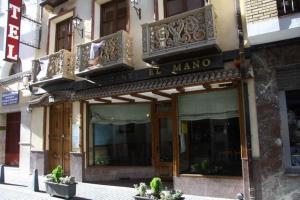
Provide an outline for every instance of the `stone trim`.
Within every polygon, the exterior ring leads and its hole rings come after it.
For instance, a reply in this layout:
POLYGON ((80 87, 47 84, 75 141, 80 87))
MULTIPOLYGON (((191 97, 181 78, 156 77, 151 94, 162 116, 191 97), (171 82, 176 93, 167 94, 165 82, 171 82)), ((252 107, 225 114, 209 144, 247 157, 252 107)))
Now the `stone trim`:
POLYGON ((24 71, 26 72, 21 72, 10 76, 6 78, 0 79, 0 85, 5 86, 3 85, 7 85, 13 83, 14 83, 21 80, 25 77, 31 77, 31 71, 24 71))

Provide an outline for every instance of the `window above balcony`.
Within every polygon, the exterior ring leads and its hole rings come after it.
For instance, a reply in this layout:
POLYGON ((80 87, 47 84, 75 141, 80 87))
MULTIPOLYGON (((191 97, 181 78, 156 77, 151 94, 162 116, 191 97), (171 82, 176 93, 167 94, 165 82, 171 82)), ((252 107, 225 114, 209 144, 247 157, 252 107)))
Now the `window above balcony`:
POLYGON ((112 34, 118 32, 116 31, 124 30, 128 31, 128 22, 129 24, 128 17, 129 13, 128 4, 127 0, 114 0, 101 5, 101 17, 100 27, 101 37, 112 34))
POLYGON ((205 5, 205 0, 164 0, 165 13, 165 17, 168 17, 185 12, 191 10, 202 7, 205 5))

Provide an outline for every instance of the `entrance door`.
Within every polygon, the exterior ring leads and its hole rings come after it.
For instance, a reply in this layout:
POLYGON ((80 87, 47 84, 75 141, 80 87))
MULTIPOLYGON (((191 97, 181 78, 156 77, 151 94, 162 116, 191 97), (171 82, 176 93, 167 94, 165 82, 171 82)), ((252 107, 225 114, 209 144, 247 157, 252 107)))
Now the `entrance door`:
POLYGON ((11 166, 19 166, 19 149, 20 135, 20 131, 21 113, 19 112, 15 113, 8 113, 7 116, 6 135, 5 154, 5 164, 11 166))
POLYGON ((154 150, 155 148, 154 156, 156 171, 158 175, 164 179, 172 179, 173 175, 173 119, 173 113, 171 112, 171 103, 164 102, 162 106, 162 104, 156 106, 156 111, 154 114, 154 150), (166 109, 165 108, 170 106, 170 111, 166 109), (159 109, 159 107, 165 107, 164 109, 159 109))
POLYGON ((72 111, 72 104, 67 102, 55 104, 50 107, 50 122, 49 145, 49 171, 53 170, 57 165, 61 165, 63 167, 65 175, 69 175, 70 165, 71 138, 71 133, 72 111))

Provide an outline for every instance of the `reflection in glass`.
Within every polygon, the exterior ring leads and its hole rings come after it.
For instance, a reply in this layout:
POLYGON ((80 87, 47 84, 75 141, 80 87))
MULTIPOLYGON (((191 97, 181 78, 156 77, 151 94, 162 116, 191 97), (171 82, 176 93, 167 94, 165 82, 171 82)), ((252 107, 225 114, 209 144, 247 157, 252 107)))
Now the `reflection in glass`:
POLYGON ((172 162, 173 158, 173 148, 172 137, 173 139, 172 132, 172 122, 170 118, 163 118, 159 119, 159 139, 160 149, 159 147, 160 153, 160 161, 163 162, 172 162))
POLYGON ((293 91, 287 91, 286 94, 286 99, 288 114, 289 138, 290 140, 291 162, 292 166, 300 166, 300 90, 295 90, 293 91))
POLYGON ((191 121, 181 121, 182 130, 180 136, 180 172, 183 173, 201 174, 208 175, 221 175, 240 176, 242 172, 241 171, 240 145, 239 126, 239 122, 238 118, 232 118, 228 119, 207 119, 191 121))

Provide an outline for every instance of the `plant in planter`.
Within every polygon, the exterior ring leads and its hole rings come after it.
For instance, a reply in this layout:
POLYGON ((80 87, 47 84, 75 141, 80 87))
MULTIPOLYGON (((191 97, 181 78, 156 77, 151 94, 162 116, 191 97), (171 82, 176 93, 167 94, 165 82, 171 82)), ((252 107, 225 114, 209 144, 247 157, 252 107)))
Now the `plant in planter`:
POLYGON ((153 196, 158 199, 160 198, 160 194, 162 190, 162 182, 160 178, 159 177, 155 177, 155 179, 154 177, 150 183, 151 190, 153 191, 153 196))
POLYGON ((134 196, 135 200, 180 200, 185 199, 181 196, 184 194, 180 191, 167 190, 163 190, 163 185, 161 180, 159 177, 154 177, 150 183, 150 186, 151 190, 147 189, 149 188, 145 183, 135 184, 134 186, 138 193, 138 195, 134 196))
POLYGON ((75 178, 73 177, 68 176, 64 177, 63 174, 63 169, 59 164, 52 172, 52 173, 47 175, 46 178, 45 185, 46 183, 46 192, 52 196, 56 196, 63 197, 67 199, 68 199, 76 195, 76 185, 75 178))

